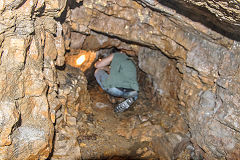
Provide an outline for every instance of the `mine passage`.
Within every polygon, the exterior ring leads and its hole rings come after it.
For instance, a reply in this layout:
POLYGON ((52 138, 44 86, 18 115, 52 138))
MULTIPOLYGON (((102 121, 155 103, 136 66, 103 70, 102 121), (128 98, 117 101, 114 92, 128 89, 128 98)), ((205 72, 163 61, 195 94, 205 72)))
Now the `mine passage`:
POLYGON ((198 160, 239 159, 240 155, 239 81, 240 73, 240 40, 239 36, 240 24, 239 8, 240 4, 238 0, 225 1, 221 0, 190 0, 47 0, 0 0, 0 156, 0 160, 48 159, 54 160, 97 159, 129 159, 198 160), (106 62, 105 58, 112 54, 109 61, 100 67, 96 63, 106 62))
MULTIPOLYGON (((66 78, 70 82, 61 85, 62 87, 68 85, 77 88, 80 82, 78 77, 79 73, 84 72, 83 78, 86 76, 85 86, 87 84, 85 91, 80 91, 83 95, 72 104, 67 105, 68 114, 66 118, 67 124, 74 119, 74 127, 77 133, 76 137, 77 141, 81 148, 80 150, 82 159, 158 159, 160 154, 164 157, 175 155, 179 157, 189 156, 193 155, 194 151, 193 147, 187 137, 174 133, 179 129, 187 129, 174 106, 178 103, 175 99, 171 102, 168 98, 168 104, 162 105, 160 93, 154 87, 153 79, 146 73, 139 68, 139 58, 120 51, 115 49, 108 49, 97 51, 74 50, 66 56, 66 69, 60 72, 66 72, 66 78), (115 93, 110 92, 99 84, 99 75, 96 75, 100 68, 108 66, 116 67, 117 73, 122 66, 113 66, 112 62, 115 54, 117 54, 118 58, 122 58, 124 65, 128 65, 124 61, 130 61, 130 67, 133 66, 134 79, 137 83, 136 90, 128 88, 119 87, 120 95, 114 95, 115 93), (128 96, 130 92, 130 98, 135 98, 132 103, 128 103, 129 97, 121 96, 124 90, 128 96), (80 57, 85 57, 81 64, 77 64, 80 57), (183 151, 180 153, 175 152, 176 147, 183 151), (75 79, 79 81, 73 86, 75 79), (116 108, 123 104, 125 104, 119 108, 116 108), (170 141, 174 141, 174 144, 170 141)), ((169 66, 174 64, 166 58, 165 69, 170 69, 169 66)), ((109 74, 111 69, 107 68, 103 74, 109 74)), ((147 48, 145 51, 149 51, 147 48)))

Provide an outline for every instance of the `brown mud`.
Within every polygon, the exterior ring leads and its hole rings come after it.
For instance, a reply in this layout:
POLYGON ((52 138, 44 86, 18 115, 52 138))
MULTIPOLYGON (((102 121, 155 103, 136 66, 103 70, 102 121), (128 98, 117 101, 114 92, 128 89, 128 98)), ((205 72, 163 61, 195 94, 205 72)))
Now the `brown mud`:
MULTIPOLYGON (((143 99, 141 93, 138 100, 126 111, 122 113, 116 113, 113 111, 115 104, 111 103, 109 97, 95 82, 91 85, 89 85, 88 89, 93 103, 92 108, 92 113, 87 115, 88 122, 87 128, 81 129, 81 134, 78 139, 78 141, 81 147, 81 151, 82 159, 147 159, 156 159, 156 157, 150 146, 150 143, 145 141, 140 142, 138 136, 131 136, 132 130, 137 124, 141 124, 141 120, 146 122, 149 117, 147 117, 143 120, 142 116, 138 113, 141 112, 143 115, 147 111, 151 110, 151 106, 143 99)), ((139 134, 135 133, 137 135, 139 134)))

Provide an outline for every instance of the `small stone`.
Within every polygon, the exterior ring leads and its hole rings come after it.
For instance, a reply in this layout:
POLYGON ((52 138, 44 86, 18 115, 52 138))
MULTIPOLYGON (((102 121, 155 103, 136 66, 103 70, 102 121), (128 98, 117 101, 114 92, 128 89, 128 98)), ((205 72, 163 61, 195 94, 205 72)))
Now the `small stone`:
POLYGON ((145 122, 149 120, 149 119, 148 115, 142 115, 144 116, 140 115, 139 116, 139 120, 140 118, 141 122, 145 122))
POLYGON ((108 107, 110 106, 101 102, 97 102, 95 106, 98 108, 101 108, 99 109, 108 107))

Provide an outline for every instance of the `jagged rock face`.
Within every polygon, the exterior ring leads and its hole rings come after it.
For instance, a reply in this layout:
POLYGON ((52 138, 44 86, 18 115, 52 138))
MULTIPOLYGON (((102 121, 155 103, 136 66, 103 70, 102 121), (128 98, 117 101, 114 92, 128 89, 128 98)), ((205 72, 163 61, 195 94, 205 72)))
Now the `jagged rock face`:
MULTIPOLYGON (((109 42, 116 42, 120 40, 137 46, 127 49, 121 44, 119 48, 125 50, 130 50, 139 56, 140 67, 147 73, 152 74, 157 91, 166 91, 162 98, 169 96, 168 92, 177 95, 174 99, 179 103, 175 105, 182 112, 189 127, 192 142, 196 148, 202 149, 205 153, 204 157, 207 159, 217 159, 221 158, 236 159, 240 156, 239 147, 239 111, 239 61, 240 42, 233 40, 237 38, 228 34, 221 34, 218 29, 226 31, 231 34, 236 34, 239 22, 239 1, 186 1, 171 1, 141 0, 137 1, 123 0, 118 1, 114 0, 109 1, 103 0, 96 1, 92 0, 84 0, 82 5, 73 8, 70 18, 72 31, 85 34, 78 47, 81 48, 88 44, 90 49, 97 49, 93 46, 86 42, 88 38, 92 38, 98 44, 98 48, 116 46, 109 42), (159 62, 152 52, 148 56, 140 52, 143 46, 155 49, 160 50, 159 54, 163 54, 175 61, 168 62, 173 66, 176 66, 177 70, 181 73, 180 80, 174 78, 173 69, 171 74, 164 74, 159 67, 165 65, 154 65, 150 63, 157 60, 159 64, 163 58, 159 58, 159 62), (219 27, 215 30, 207 28, 213 24, 219 27), (208 18, 202 25, 201 22, 206 19, 198 20, 205 16, 208 18), (169 83, 161 80, 161 76, 163 76, 169 83), (100 37, 104 35, 104 42, 100 37), (148 62, 149 57, 154 58, 148 62), (199 19, 192 19, 197 16, 199 19), (218 24, 219 20, 223 23, 218 24), (188 8, 192 9, 191 13, 188 8), (189 14, 194 14, 194 17, 189 14), (179 11, 181 7, 182 12, 179 11)), ((178 77, 179 73, 174 75, 178 77)))
MULTIPOLYGON (((101 48, 116 47, 132 55, 139 55, 139 67, 151 76, 162 101, 165 105, 156 107, 162 107, 171 114, 178 114, 179 119, 173 126, 169 132, 158 139, 154 145, 156 151, 164 154, 166 149, 157 147, 157 142, 165 143, 169 139, 175 138, 176 142, 165 145, 172 149, 184 140, 177 133, 186 134, 186 129, 183 124, 183 117, 188 124, 192 143, 204 151, 206 159, 217 159, 221 158, 236 159, 240 158, 239 97, 240 99, 239 82, 240 76, 239 69, 240 59, 239 55, 240 43, 234 40, 239 38, 239 1, 221 1, 207 0, 203 1, 191 0, 170 1, 142 0, 133 1, 129 0, 85 0, 69 1, 71 12, 63 13, 66 8, 67 0, 0 0, 0 51, 1 55, 0 74, 0 159, 47 159, 53 148, 54 127, 55 123, 56 138, 53 159, 70 159, 80 156, 78 145, 70 146, 76 144, 78 116, 71 110, 77 110, 78 103, 85 100, 86 106, 91 104, 86 89, 86 80, 82 76, 72 78, 74 85, 70 84, 63 88, 59 88, 65 81, 69 80, 67 76, 61 75, 57 76, 56 66, 64 66, 65 44, 68 45, 70 32, 65 32, 65 43, 62 34, 63 26, 55 20, 66 20, 71 27, 72 33, 72 48, 92 49, 97 50, 101 48), (142 46, 159 51, 145 50, 142 46), (78 40, 82 43, 73 44, 78 40), (75 84, 75 80, 82 84, 75 84), (70 106, 66 108, 59 106, 70 106), (71 99, 67 103, 66 99, 71 99), (79 91, 79 87, 83 89, 79 91)), ((87 108, 81 107, 86 112, 90 112, 87 108)), ((173 157, 167 153, 165 157, 173 157)))
POLYGON ((239 33, 238 33, 240 21, 240 6, 240 2, 237 0, 232 0, 228 1, 222 0, 223 1, 209 0, 200 0, 202 1, 196 0, 137 0, 142 2, 146 5, 150 7, 155 9, 162 8, 162 6, 158 4, 160 3, 164 5, 164 6, 169 7, 173 11, 172 13, 176 12, 181 14, 189 18, 194 21, 200 22, 207 26, 215 31, 221 32, 224 35, 239 40, 239 33))
POLYGON ((52 145, 54 133, 55 109, 60 103, 57 97, 58 90, 55 65, 60 65, 64 64, 64 56, 65 50, 61 33, 61 25, 56 22, 54 18, 60 16, 66 4, 66 0, 37 0, 0 0, 1 25, 0 29, 1 37, 1 49, 0 80, 0 96, 1 100, 0 105, 0 159, 46 159, 52 151, 52 145))
POLYGON ((94 31, 102 33, 106 33, 109 35, 118 37, 129 42, 133 42, 139 44, 143 44, 153 48, 157 48, 161 50, 170 57, 175 57, 185 59, 187 51, 191 49, 195 45, 195 41, 199 40, 199 35, 207 39, 228 47, 232 45, 232 41, 198 23, 195 23, 180 15, 168 8, 158 8, 163 10, 169 14, 168 16, 156 12, 133 1, 122 1, 120 6, 120 2, 110 1, 98 1, 98 2, 86 0, 81 8, 75 8, 72 12, 71 19, 72 25, 72 29, 76 31, 88 33, 94 31), (126 7, 131 6, 133 7, 126 7))
POLYGON ((87 81, 83 73, 80 69, 74 68, 68 65, 67 64, 64 71, 57 71, 59 82, 59 98, 62 103, 62 105, 60 109, 56 111, 56 115, 55 136, 53 152, 51 158, 52 160, 67 159, 77 159, 81 158, 80 147, 77 140, 80 134, 79 131, 79 123, 84 123, 80 119, 81 114, 86 113, 90 113, 92 112, 90 108, 91 104, 90 97, 87 90, 87 81))
POLYGON ((199 45, 199 47, 189 52, 189 55, 187 61, 187 65, 183 69, 184 76, 181 86, 179 97, 182 104, 187 107, 188 117, 190 130, 193 136, 192 140, 204 150, 208 154, 215 158, 226 157, 230 159, 237 159, 239 156, 239 130, 238 126, 239 120, 238 116, 239 104, 237 100, 239 96, 238 85, 236 82, 239 77, 238 65, 239 61, 239 45, 236 41, 230 50, 215 44, 209 44, 206 47, 203 40, 203 43, 199 45))

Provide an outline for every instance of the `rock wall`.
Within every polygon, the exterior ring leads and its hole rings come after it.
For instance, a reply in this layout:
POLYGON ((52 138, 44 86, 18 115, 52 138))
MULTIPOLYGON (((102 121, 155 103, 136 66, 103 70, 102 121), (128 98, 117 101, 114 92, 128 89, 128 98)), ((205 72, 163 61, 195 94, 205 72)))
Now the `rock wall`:
POLYGON ((83 127, 85 122, 87 118, 86 113, 92 113, 91 106, 91 102, 90 97, 87 90, 87 82, 86 78, 81 70, 72 67, 66 64, 65 70, 57 72, 59 83, 59 93, 58 97, 62 104, 56 111, 55 137, 53 142, 54 146, 53 151, 51 155, 51 160, 63 160, 67 159, 72 160, 81 158, 80 146, 78 140, 80 133, 79 129, 83 127), (81 118, 85 116, 85 119, 81 118))
POLYGON ((185 119, 189 127, 191 141, 206 159, 217 159, 221 158, 236 159, 240 158, 239 151, 239 107, 239 60, 240 43, 236 39, 236 29, 239 25, 239 1, 216 1, 212 0, 204 1, 189 1, 185 0, 177 1, 171 1, 141 0, 137 1, 123 0, 101 0, 97 1, 91 0, 85 0, 77 7, 73 8, 68 20, 71 24, 72 31, 83 36, 79 48, 85 47, 83 46, 88 43, 89 49, 95 49, 87 39, 91 37, 98 44, 98 48, 102 48, 114 46, 133 52, 132 54, 139 54, 139 67, 153 78, 156 88, 162 96, 162 99, 170 97, 179 103, 174 105, 185 119), (128 44, 129 48, 120 46, 107 42, 119 42, 128 44), (157 56, 155 51, 142 52, 142 47, 150 48, 159 51, 157 56), (168 70, 165 63, 169 63, 169 65, 176 69, 168 70), (166 57, 161 58, 163 53, 166 57), (162 59, 171 59, 165 61, 162 59))
POLYGON ((42 159, 46 159, 52 151, 53 145, 54 132, 55 114, 61 104, 58 95, 59 90, 56 69, 56 65, 60 66, 64 64, 64 58, 65 50, 61 24, 54 19, 59 17, 64 10, 66 5, 66 0, 2 0, 0 2, 0 34, 1 40, 0 85, 0 149, 0 159, 4 160, 42 159))
POLYGON ((219 32, 225 36, 230 37, 234 39, 239 41, 239 33, 237 32, 239 29, 239 22, 240 24, 239 17, 239 6, 240 2, 238 1, 229 1, 203 0, 201 1, 197 0, 135 0, 143 3, 149 7, 153 9, 155 9, 161 11, 166 14, 169 14, 169 10, 171 14, 171 15, 177 13, 185 16, 194 21, 199 22, 210 28, 215 31, 219 32))
MULTIPOLYGON (((86 81, 83 76, 70 79, 73 83, 64 83, 70 81, 66 75, 57 74, 56 66, 63 66, 65 50, 70 42, 70 33, 73 41, 78 40, 83 43, 71 43, 72 48, 92 49, 97 50, 103 48, 116 47, 128 53, 139 57, 139 67, 151 76, 162 101, 166 106, 159 106, 179 114, 182 124, 184 119, 189 127, 191 141, 202 153, 206 159, 238 159, 240 151, 239 102, 240 93, 239 81, 240 77, 239 68, 240 60, 239 53, 240 49, 239 36, 239 1, 191 0, 170 1, 144 0, 79 0, 75 1, 59 0, 0 0, 0 58, 0 99, 0 159, 46 159, 53 150, 53 141, 55 140, 53 159, 75 158, 80 156, 79 147, 76 142, 77 133, 76 126, 78 115, 74 115, 72 104, 77 107, 81 101, 84 112, 91 112, 85 107, 91 104, 86 89, 86 81), (65 143, 69 144, 64 147, 64 155, 61 149, 65 143), (61 84, 68 84, 65 88, 60 88, 61 84), (72 30, 68 31, 66 26, 70 26, 72 30), (71 97, 69 104, 65 101, 71 97), (81 98, 87 101, 82 104, 81 98), (54 140, 54 124, 56 133, 54 140), (65 42, 62 35, 64 30, 65 42), (80 84, 74 83, 79 80, 80 84), (62 26, 63 21, 67 22, 62 26), (151 51, 149 48, 157 51, 151 51)), ((164 141, 182 130, 176 129, 160 141, 164 141)))

